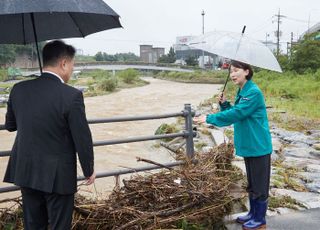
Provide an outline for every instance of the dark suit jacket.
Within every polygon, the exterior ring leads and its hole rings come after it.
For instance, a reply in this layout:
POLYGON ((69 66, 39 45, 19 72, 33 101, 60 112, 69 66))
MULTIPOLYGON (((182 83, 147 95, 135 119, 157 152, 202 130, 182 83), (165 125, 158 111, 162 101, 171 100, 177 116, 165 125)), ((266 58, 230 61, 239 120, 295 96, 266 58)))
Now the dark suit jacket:
POLYGON ((86 119, 85 110, 82 93, 78 90, 63 83, 55 76, 49 73, 45 73, 37 79, 20 82, 13 87, 9 98, 5 126, 8 131, 17 131, 16 137, 9 161, 4 181, 16 184, 21 187, 26 187, 50 193, 67 194, 75 193, 77 184, 76 180, 77 176, 76 153, 77 152, 85 178, 91 176, 93 172, 93 150, 91 133, 86 119))

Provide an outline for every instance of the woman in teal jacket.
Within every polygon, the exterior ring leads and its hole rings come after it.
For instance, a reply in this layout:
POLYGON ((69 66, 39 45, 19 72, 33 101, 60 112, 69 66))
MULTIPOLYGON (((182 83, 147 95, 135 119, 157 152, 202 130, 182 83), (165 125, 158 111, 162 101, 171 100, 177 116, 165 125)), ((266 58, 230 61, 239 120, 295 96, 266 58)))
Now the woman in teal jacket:
POLYGON ((231 61, 230 77, 234 84, 238 85, 239 89, 233 106, 228 102, 223 94, 219 98, 220 112, 215 114, 210 114, 195 119, 196 122, 206 122, 218 127, 227 126, 234 124, 234 140, 236 155, 243 157, 245 162, 248 185, 247 190, 249 194, 250 206, 249 214, 237 218, 237 222, 242 223, 244 229, 261 229, 266 227, 265 217, 267 208, 267 201, 269 192, 270 174, 270 155, 272 152, 272 146, 264 97, 258 86, 251 80, 253 73, 250 65, 236 61, 231 61))

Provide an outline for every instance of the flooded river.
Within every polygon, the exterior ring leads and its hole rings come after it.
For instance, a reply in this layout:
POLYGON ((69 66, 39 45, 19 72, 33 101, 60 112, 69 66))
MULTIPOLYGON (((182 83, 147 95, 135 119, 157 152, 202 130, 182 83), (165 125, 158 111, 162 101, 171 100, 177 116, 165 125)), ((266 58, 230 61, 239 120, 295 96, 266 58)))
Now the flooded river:
MULTIPOLYGON (((195 108, 201 101, 210 97, 218 92, 220 85, 206 84, 191 84, 179 83, 149 78, 143 78, 151 83, 142 87, 127 89, 123 89, 118 92, 103 96, 85 98, 86 111, 88 119, 118 117, 116 116, 152 115, 179 112, 184 109, 184 104, 189 103, 195 108)), ((95 148, 95 169, 97 173, 110 170, 128 168, 144 166, 144 164, 135 160, 137 156, 160 162, 168 162, 173 160, 170 154, 166 150, 157 148, 155 146, 156 141, 141 142, 106 146, 95 148)), ((90 126, 94 141, 98 141, 138 136, 153 135, 156 129, 163 123, 170 123, 175 122, 175 118, 168 119, 102 124, 95 124, 90 126)), ((95 186, 82 188, 91 192, 96 189, 100 193, 110 192, 114 185, 114 178, 104 178, 96 180, 95 186)), ((10 150, 16 133, 9 133, 5 131, 0 131, 0 150, 10 150)), ((0 179, 2 180, 7 163, 8 158, 0 158, 0 179)), ((0 124, 4 123, 6 109, 0 107, 0 124)), ((10 197, 9 194, 0 194, 0 198, 10 197)), ((9 184, 0 182, 0 186, 8 186, 9 184)), ((81 175, 79 167, 79 175, 81 175)))

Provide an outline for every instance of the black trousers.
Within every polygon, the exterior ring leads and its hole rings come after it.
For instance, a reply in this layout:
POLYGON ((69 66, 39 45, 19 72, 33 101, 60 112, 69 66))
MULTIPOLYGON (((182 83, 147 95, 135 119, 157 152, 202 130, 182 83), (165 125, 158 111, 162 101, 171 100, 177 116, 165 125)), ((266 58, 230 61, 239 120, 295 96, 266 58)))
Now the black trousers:
POLYGON ((70 230, 71 228, 73 208, 74 208, 74 194, 67 195, 63 195, 52 193, 48 193, 37 190, 32 189, 23 187, 21 188, 22 196, 23 207, 24 225, 24 230, 47 230, 49 225, 51 230, 70 230))
POLYGON ((253 199, 264 200, 268 199, 269 195, 270 178, 271 164, 271 154, 266 155, 257 157, 246 157, 244 158, 246 169, 247 179, 248 183, 247 192, 249 193, 249 197, 253 199))

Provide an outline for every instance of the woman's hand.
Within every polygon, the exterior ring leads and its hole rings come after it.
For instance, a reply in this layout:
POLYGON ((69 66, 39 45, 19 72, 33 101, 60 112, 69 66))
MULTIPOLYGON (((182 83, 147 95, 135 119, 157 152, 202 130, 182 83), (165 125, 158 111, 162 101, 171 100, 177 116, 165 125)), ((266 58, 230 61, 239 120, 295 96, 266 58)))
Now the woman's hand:
POLYGON ((206 115, 200 115, 202 116, 195 117, 193 118, 193 122, 198 123, 196 124, 201 124, 206 122, 206 115))
POLYGON ((225 102, 226 100, 226 98, 224 92, 222 92, 217 98, 218 103, 221 104, 225 102))

